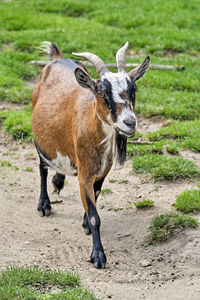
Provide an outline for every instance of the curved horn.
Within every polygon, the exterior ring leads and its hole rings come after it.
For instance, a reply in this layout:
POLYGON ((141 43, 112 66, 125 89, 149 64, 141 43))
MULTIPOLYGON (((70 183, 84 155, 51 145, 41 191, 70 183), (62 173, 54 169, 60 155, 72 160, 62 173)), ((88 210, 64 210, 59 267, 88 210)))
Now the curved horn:
POLYGON ((124 46, 117 51, 116 56, 117 67, 119 72, 125 71, 126 67, 125 56, 126 51, 129 45, 129 44, 127 41, 124 46))
POLYGON ((108 68, 107 67, 103 61, 104 60, 100 59, 97 55, 87 52, 81 53, 73 53, 75 52, 71 53, 76 56, 78 56, 86 58, 88 60, 93 64, 97 71, 101 76, 106 72, 108 72, 108 68))

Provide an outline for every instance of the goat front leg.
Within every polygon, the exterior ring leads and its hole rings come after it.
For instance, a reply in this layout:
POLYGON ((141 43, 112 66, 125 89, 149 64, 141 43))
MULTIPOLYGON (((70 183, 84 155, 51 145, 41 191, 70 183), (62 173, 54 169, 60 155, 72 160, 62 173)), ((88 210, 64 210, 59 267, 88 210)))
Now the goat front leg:
POLYGON ((41 191, 39 200, 38 204, 38 208, 37 208, 40 213, 41 216, 49 216, 50 214, 51 209, 50 200, 47 191, 47 183, 48 169, 40 157, 40 164, 39 169, 40 167, 41 185, 41 191))
POLYGON ((93 241, 93 246, 92 253, 90 258, 90 262, 93 263, 94 267, 97 268, 105 268, 106 262, 106 258, 103 247, 101 242, 100 231, 100 227, 101 223, 100 218, 97 212, 96 207, 94 192, 93 186, 94 182, 91 180, 81 180, 79 175, 79 178, 80 192, 84 208, 86 213, 89 226, 92 233, 93 241))
MULTIPOLYGON (((95 202, 97 202, 97 199, 100 194, 102 185, 104 181, 105 177, 104 175, 104 177, 97 181, 96 180, 93 186, 95 198, 95 202)), ((86 235, 90 235, 92 233, 88 222, 88 218, 85 212, 84 216, 84 220, 82 225, 84 229, 86 235)))

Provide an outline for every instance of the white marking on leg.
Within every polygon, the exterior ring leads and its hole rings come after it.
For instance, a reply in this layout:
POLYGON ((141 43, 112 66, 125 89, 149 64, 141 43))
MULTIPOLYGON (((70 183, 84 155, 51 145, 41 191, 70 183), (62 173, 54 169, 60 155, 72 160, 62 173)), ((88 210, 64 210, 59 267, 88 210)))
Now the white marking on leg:
POLYGON ((91 225, 94 227, 96 226, 96 221, 94 216, 92 216, 90 220, 91 225))

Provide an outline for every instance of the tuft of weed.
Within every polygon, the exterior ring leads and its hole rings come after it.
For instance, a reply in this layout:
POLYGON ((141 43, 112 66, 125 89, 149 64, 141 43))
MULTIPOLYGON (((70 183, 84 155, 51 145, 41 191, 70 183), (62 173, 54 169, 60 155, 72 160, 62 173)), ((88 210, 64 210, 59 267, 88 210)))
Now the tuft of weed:
POLYGON ((167 152, 171 154, 176 155, 179 153, 179 149, 176 145, 175 143, 168 143, 166 146, 166 148, 167 152))
POLYGON ((31 167, 26 167, 25 166, 24 171, 29 172, 33 172, 33 168, 31 167))
POLYGON ((110 184, 111 183, 115 183, 117 180, 118 179, 110 178, 109 179, 110 184))
POLYGON ((101 190, 101 194, 102 196, 107 195, 112 193, 112 190, 109 188, 105 188, 101 190))
POLYGON ((154 154, 146 154, 146 155, 134 157, 132 162, 133 168, 136 173, 150 174, 151 178, 157 181, 165 180, 174 181, 180 178, 184 179, 189 178, 199 177, 200 173, 195 165, 192 161, 182 158, 178 156, 168 157, 162 155, 154 154))
POLYGON ((122 179, 117 182, 120 184, 127 184, 128 183, 128 179, 122 179))
POLYGON ((145 199, 135 202, 134 203, 135 206, 140 209, 142 208, 146 208, 154 206, 154 202, 155 203, 153 200, 149 199, 145 199))
POLYGON ((185 213, 193 212, 197 212, 200 211, 200 190, 193 189, 191 190, 186 190, 179 195, 178 195, 176 199, 176 203, 174 205, 175 208, 185 213))
POLYGON ((141 155, 154 153, 161 154, 163 153, 163 142, 161 141, 162 142, 157 142, 153 144, 150 145, 146 145, 128 144, 127 148, 127 152, 129 155, 133 155, 133 156, 137 155, 141 155))
POLYGON ((12 165, 12 163, 7 161, 4 161, 0 160, 0 166, 2 166, 11 167, 12 165))
POLYGON ((195 228, 198 226, 198 222, 195 218, 188 216, 179 214, 171 213, 167 213, 154 217, 153 219, 150 228, 151 234, 149 238, 149 244, 154 245, 158 244, 156 243, 161 243, 165 241, 170 238, 173 234, 174 230, 177 228, 182 229, 190 227, 191 228, 195 228))

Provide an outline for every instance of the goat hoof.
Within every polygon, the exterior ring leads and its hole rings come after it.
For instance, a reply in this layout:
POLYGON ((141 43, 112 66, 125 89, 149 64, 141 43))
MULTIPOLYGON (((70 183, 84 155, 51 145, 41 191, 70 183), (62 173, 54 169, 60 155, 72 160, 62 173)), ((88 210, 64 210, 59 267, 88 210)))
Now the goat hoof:
POLYGON ((49 216, 51 213, 51 209, 47 208, 43 211, 45 212, 45 216, 49 216))
POLYGON ((42 209, 38 210, 40 215, 40 217, 44 217, 44 216, 48 217, 51 213, 51 209, 47 208, 46 209, 42 209))
POLYGON ((44 210, 40 209, 42 210, 38 210, 40 217, 44 217, 45 215, 45 214, 44 210))
POLYGON ((103 250, 93 250, 90 260, 91 264, 92 262, 94 266, 96 269, 105 269, 106 267, 106 257, 103 250))

